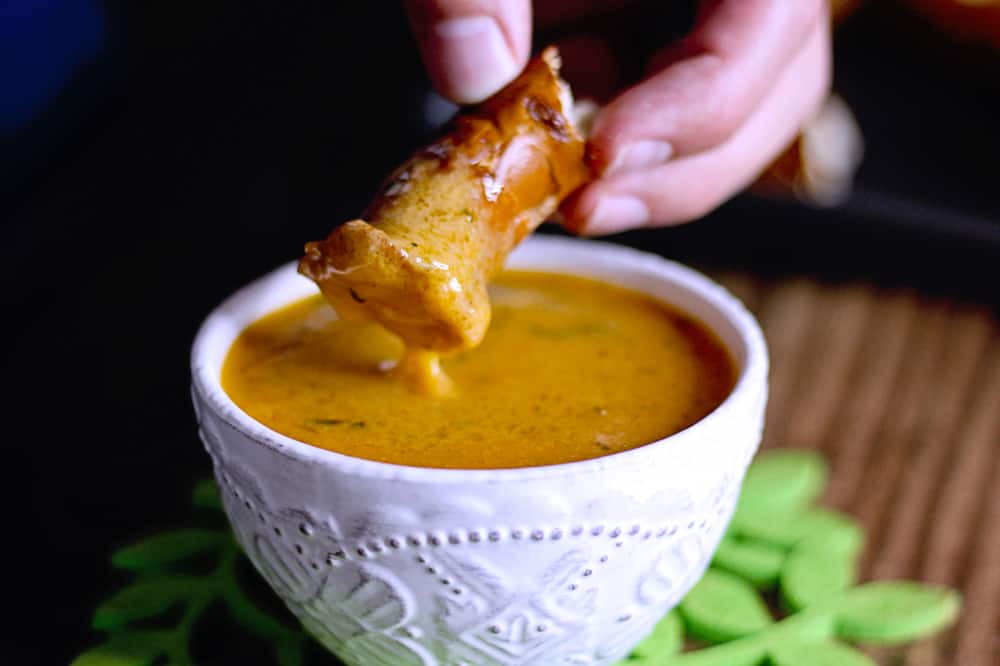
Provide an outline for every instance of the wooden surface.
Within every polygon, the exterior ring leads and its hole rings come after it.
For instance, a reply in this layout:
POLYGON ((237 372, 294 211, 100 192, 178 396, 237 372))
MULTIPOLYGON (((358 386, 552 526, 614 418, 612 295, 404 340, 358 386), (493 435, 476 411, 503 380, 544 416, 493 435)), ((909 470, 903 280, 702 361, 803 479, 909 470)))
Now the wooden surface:
POLYGON ((766 280, 717 271, 713 276, 744 301, 762 323, 771 354, 771 389, 763 447, 804 447, 822 452, 831 466, 831 480, 824 503, 853 514, 864 523, 869 537, 861 565, 864 580, 901 578, 951 586, 963 593, 963 616, 951 631, 907 648, 870 650, 880 663, 919 666, 1000 666, 1000 327, 993 311, 983 305, 930 297, 909 290, 880 288, 860 283, 822 284, 806 279, 766 280))

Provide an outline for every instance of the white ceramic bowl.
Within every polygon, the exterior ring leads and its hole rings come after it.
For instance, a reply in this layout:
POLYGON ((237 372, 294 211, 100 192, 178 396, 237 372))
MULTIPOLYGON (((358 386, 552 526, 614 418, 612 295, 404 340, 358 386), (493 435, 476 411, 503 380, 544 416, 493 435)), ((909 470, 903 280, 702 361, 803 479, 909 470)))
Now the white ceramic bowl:
POLYGON ((767 352, 759 326, 736 298, 698 273, 663 258, 614 245, 581 240, 532 237, 509 258, 508 267, 570 273, 595 278, 647 293, 694 315, 717 333, 739 366, 738 384, 722 405, 698 423, 659 442, 598 459, 523 469, 467 470, 416 468, 363 460, 315 448, 272 431, 237 408, 220 386, 220 372, 227 350, 244 327, 278 307, 317 291, 288 264, 237 292, 209 316, 198 333, 192 353, 193 398, 203 441, 210 455, 233 530, 254 565, 311 633, 349 665, 419 665, 610 664, 625 656, 701 576, 731 516, 746 467, 759 444, 767 392, 767 352))

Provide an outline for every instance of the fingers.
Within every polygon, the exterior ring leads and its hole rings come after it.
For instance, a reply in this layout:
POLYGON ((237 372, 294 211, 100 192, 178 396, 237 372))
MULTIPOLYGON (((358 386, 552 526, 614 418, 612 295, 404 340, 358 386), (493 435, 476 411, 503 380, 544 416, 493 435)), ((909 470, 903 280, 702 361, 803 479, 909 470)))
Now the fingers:
POLYGON ((587 235, 612 233, 644 225, 662 225, 688 221, 702 216, 750 183, 794 137, 806 120, 814 114, 827 95, 830 79, 830 62, 829 25, 821 20, 814 28, 807 42, 778 78, 776 83, 743 125, 719 146, 651 169, 624 172, 597 180, 576 194, 564 207, 563 214, 570 228, 587 235))
POLYGON ((602 175, 656 166, 670 159, 708 149, 723 142, 742 125, 768 92, 793 55, 798 52, 823 13, 824 0, 712 0, 704 3, 700 19, 694 31, 681 44, 666 51, 655 61, 663 68, 621 95, 602 111, 595 123, 591 144, 595 170, 602 175))
POLYGON ((527 63, 531 46, 531 0, 407 0, 406 4, 415 36, 428 72, 438 92, 456 102, 467 104, 481 101, 514 79, 527 63))

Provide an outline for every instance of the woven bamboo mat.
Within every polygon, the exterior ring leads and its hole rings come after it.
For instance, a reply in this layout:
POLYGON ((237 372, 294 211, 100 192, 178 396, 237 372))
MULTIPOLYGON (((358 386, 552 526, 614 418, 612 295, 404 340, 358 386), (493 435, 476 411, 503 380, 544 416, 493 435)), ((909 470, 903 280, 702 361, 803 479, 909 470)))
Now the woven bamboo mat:
POLYGON ((740 274, 716 272, 712 275, 744 301, 762 323, 771 353, 771 389, 763 447, 804 447, 822 452, 830 464, 831 480, 825 502, 859 517, 870 536, 861 567, 864 580, 904 578, 951 586, 964 595, 963 613, 957 625, 946 634, 903 649, 871 651, 880 663, 913 666, 1000 666, 1000 326, 994 313, 983 305, 929 297, 911 290, 881 288, 862 283, 825 284, 807 279, 764 280, 740 274))

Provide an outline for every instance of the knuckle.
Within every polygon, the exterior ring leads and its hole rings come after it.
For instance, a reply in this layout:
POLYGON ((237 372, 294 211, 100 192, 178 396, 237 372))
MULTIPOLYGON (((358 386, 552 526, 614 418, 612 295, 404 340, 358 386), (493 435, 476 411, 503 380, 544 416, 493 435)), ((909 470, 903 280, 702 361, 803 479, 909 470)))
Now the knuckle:
POLYGON ((690 115, 691 125, 686 132, 697 150, 703 150, 717 146, 729 139, 744 122, 748 103, 740 98, 741 87, 734 84, 720 66, 706 72, 708 82, 703 95, 690 115))
POLYGON ((691 89, 698 90, 698 97, 684 100, 688 111, 685 115, 688 126, 683 130, 683 134, 691 144, 690 151, 702 150, 716 146, 726 141, 743 122, 746 104, 740 97, 742 86, 732 79, 732 75, 721 58, 714 55, 705 55, 692 62, 692 76, 700 81, 700 85, 691 89))
POLYGON ((691 133, 699 138, 699 150, 705 150, 718 146, 729 140, 745 120, 746 113, 742 111, 744 105, 736 101, 724 90, 717 89, 707 101, 703 112, 696 117, 696 125, 691 133))

